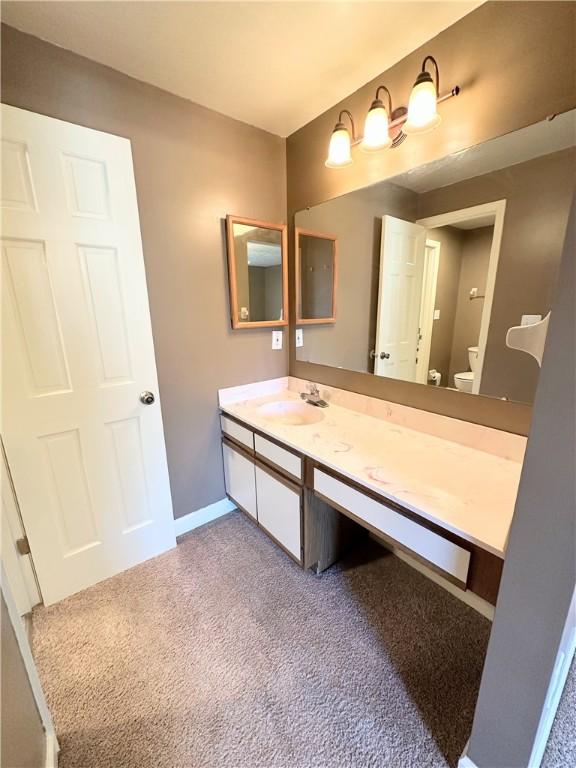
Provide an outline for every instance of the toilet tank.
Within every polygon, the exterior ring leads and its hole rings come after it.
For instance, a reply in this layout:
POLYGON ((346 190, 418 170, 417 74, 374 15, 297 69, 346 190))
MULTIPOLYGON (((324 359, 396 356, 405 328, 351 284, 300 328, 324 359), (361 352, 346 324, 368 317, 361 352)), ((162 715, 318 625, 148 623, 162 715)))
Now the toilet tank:
POLYGON ((479 346, 469 346, 468 349, 468 355, 470 368, 472 372, 476 372, 477 368, 479 350, 479 346))

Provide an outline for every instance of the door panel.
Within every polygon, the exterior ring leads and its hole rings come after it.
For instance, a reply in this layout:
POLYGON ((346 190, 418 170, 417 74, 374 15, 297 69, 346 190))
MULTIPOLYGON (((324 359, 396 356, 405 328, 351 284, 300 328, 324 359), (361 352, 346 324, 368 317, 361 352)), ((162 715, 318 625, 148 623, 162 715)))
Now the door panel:
POLYGON ((55 515, 54 521, 57 525, 60 533, 63 556, 68 557, 89 547, 101 545, 96 526, 93 504, 87 481, 88 472, 81 447, 79 429, 56 434, 40 436, 39 440, 44 446, 48 477, 47 490, 53 496, 55 515))
POLYGON ((256 482, 259 524, 293 555, 297 560, 301 562, 301 491, 291 488, 264 470, 256 466, 256 482))
POLYGON ((64 170, 64 179, 69 212, 74 216, 106 220, 110 218, 110 209, 109 188, 106 163, 101 160, 77 156, 64 152, 61 157, 64 170))
POLYGON ((45 602, 49 604, 161 552, 175 545, 173 520, 130 146, 128 140, 2 105, 4 177, 7 181, 2 202, 3 244, 3 426, 6 451, 45 602), (157 395, 154 405, 142 405, 139 394, 148 389, 157 395))
POLYGON ((380 279, 376 343, 375 374, 410 381, 416 381, 416 365, 419 336, 419 325, 425 254, 425 230, 421 226, 389 216, 383 216, 382 221, 380 279))
POLYGON ((126 309, 120 277, 118 252, 113 248, 79 246, 78 251, 96 344, 99 354, 101 384, 130 380, 132 376, 126 320, 126 309))
POLYGON ((4 260, 3 278, 10 295, 7 299, 15 332, 19 337, 19 347, 27 369, 28 387, 36 394, 48 394, 55 391, 70 390, 70 384, 54 297, 43 243, 30 241, 7 241, 3 242, 4 260))
POLYGON ((23 142, 7 140, 2 138, 2 183, 1 198, 3 207, 21 210, 36 210, 36 205, 27 145, 23 142))

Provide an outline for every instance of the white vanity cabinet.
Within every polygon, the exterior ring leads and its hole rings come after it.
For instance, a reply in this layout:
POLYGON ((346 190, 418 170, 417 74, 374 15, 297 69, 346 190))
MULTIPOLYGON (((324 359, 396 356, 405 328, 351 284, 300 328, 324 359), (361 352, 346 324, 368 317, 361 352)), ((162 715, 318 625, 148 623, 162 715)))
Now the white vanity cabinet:
POLYGON ((302 564, 303 541, 302 522, 302 490, 303 461, 301 456, 254 432, 248 427, 223 414, 221 418, 223 459, 226 491, 230 499, 251 518, 283 549, 298 563, 302 564))
POLYGON ((228 443, 223 443, 222 448, 226 491, 238 506, 255 520, 258 520, 256 493, 255 468, 253 461, 242 453, 233 448, 228 443))
POLYGON ((455 585, 495 604, 504 560, 494 554, 364 486, 358 482, 327 466, 228 414, 222 414, 221 423, 226 490, 230 498, 300 566, 321 572, 339 559, 367 531, 395 550, 402 551, 455 585))
POLYGON ((257 465, 256 470, 256 488, 259 514, 258 518, 260 526, 266 530, 272 537, 298 561, 302 559, 301 513, 302 489, 295 485, 276 476, 272 472, 257 465))

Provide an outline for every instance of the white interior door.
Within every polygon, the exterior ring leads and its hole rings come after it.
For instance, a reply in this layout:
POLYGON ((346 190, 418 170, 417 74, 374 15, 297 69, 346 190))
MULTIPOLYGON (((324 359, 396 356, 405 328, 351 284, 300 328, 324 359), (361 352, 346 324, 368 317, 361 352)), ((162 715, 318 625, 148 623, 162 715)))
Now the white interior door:
POLYGON ((160 553, 175 545, 174 529, 130 144, 129 140, 2 105, 2 215, 3 435, 5 448, 44 601, 49 604, 160 553), (144 389, 155 394, 155 402, 146 406, 139 398, 144 389))
POLYGON ((374 371, 376 375, 411 381, 416 381, 417 355, 425 253, 426 231, 419 225, 389 216, 382 216, 382 225, 379 292, 374 371))

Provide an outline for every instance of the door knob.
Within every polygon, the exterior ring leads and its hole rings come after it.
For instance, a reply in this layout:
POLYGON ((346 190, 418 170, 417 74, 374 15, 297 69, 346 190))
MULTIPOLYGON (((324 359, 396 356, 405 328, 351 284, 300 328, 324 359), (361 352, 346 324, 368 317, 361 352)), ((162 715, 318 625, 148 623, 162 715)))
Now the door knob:
POLYGON ((155 401, 155 397, 153 393, 149 391, 143 391, 140 395, 140 400, 143 404, 148 405, 152 405, 155 401))

